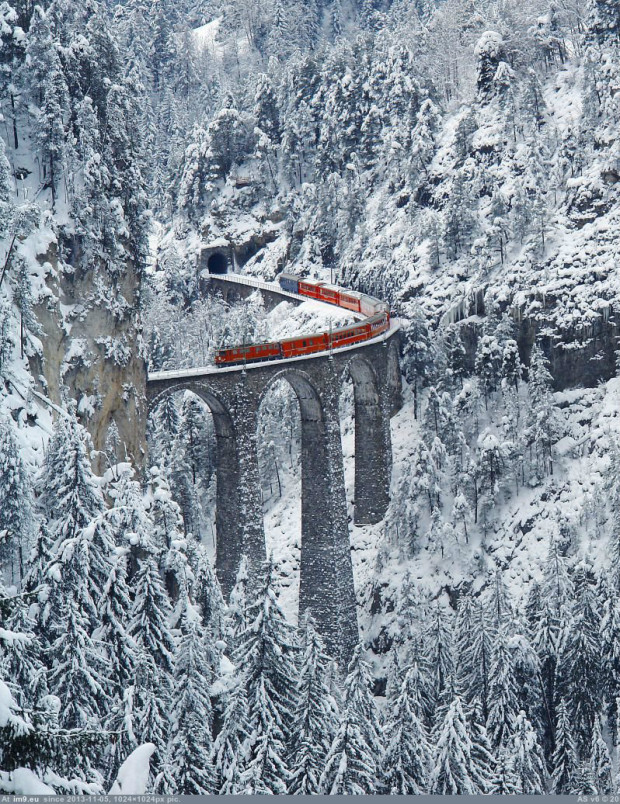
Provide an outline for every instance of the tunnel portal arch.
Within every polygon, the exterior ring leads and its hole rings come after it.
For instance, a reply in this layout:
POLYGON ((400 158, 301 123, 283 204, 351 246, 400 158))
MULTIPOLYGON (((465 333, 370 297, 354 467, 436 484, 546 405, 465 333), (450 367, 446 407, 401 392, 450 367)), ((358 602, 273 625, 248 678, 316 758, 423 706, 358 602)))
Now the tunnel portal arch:
POLYGON ((207 262, 207 267, 210 274, 221 275, 228 273, 229 262, 225 254, 219 251, 217 251, 210 255, 207 262))

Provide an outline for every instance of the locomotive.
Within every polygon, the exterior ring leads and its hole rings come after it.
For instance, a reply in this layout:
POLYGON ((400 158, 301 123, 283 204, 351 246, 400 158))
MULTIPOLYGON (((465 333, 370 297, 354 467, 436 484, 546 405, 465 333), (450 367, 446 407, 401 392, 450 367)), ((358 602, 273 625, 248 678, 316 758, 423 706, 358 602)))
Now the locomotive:
POLYGON ((215 356, 215 365, 219 367, 296 357, 343 347, 373 338, 390 329, 390 310, 387 304, 373 297, 350 290, 346 290, 332 284, 312 279, 303 279, 291 273, 282 273, 279 278, 279 283, 282 289, 288 292, 329 303, 366 316, 366 318, 352 325, 338 328, 325 332, 298 336, 284 340, 226 348, 217 350, 215 356))

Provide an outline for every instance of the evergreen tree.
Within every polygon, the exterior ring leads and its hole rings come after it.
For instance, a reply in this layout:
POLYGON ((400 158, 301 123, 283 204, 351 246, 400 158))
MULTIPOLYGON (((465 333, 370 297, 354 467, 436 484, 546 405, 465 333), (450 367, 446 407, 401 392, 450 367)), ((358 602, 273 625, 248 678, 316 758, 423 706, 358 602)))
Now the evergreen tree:
POLYGON ((471 773, 474 783, 481 794, 488 794, 492 792, 497 782, 497 774, 496 770, 497 761, 492 751, 486 728, 484 724, 482 708, 478 702, 474 707, 471 715, 469 731, 472 743, 471 756, 471 773))
POLYGON ((586 760, 590 749, 593 728, 602 702, 600 664, 601 649, 599 639, 600 620, 598 614, 598 604, 588 569, 582 566, 576 571, 575 584, 575 599, 572 618, 567 622, 560 636, 560 649, 557 670, 556 692, 567 701, 573 737, 576 742, 576 747, 581 759, 586 760))
POLYGON ((243 790, 270 791, 274 794, 285 792, 289 774, 287 763, 287 748, 289 744, 296 696, 297 672, 295 657, 297 649, 292 628, 287 622, 278 602, 274 587, 275 573, 273 562, 268 562, 260 587, 248 607, 248 626, 239 638, 239 646, 235 654, 237 671, 244 687, 248 708, 249 741, 247 745, 246 762, 241 778, 243 790))
POLYGON ((555 742, 555 748, 552 759, 552 789, 555 794, 568 794, 573 793, 577 777, 579 765, 567 707, 565 702, 562 698, 557 707, 557 716, 555 742))
MULTIPOLYGON (((89 633, 88 616, 81 610, 79 595, 72 591, 73 585, 77 580, 74 572, 69 572, 70 580, 61 582, 63 593, 56 598, 61 603, 49 627, 51 642, 48 658, 50 668, 47 684, 50 692, 59 698, 62 705, 59 715, 59 725, 66 729, 98 730, 108 702, 106 669, 102 658, 89 633)), ((76 561, 73 566, 84 567, 83 563, 76 561)))
POLYGON ((594 723, 590 752, 590 766, 595 792, 600 795, 608 795, 613 792, 612 765, 608 747, 602 736, 601 725, 601 718, 597 716, 594 723))
POLYGON ((109 575, 97 606, 99 624, 92 637, 102 646, 107 668, 108 693, 111 699, 111 704, 105 718, 104 725, 110 731, 118 735, 112 739, 107 752, 108 779, 115 778, 120 765, 137 745, 133 733, 133 724, 127 721, 126 703, 129 695, 133 695, 133 688, 139 657, 139 649, 128 631, 128 622, 131 606, 129 589, 127 583, 127 548, 118 548, 114 557, 109 575))
POLYGON ((319 782, 319 789, 321 793, 332 795, 370 795, 376 792, 377 786, 378 765, 381 749, 381 732, 378 713, 370 688, 370 668, 362 658, 363 646, 358 644, 349 665, 348 673, 345 683, 345 698, 338 731, 325 760, 325 766, 319 782))
POLYGON ((138 558, 138 568, 131 585, 133 601, 128 630, 140 651, 136 670, 135 715, 135 730, 139 740, 152 742, 156 745, 159 761, 152 763, 152 775, 156 778, 165 755, 170 725, 170 707, 173 687, 175 642, 168 625, 171 614, 171 607, 159 571, 157 554, 152 545, 144 545, 138 558))
POLYGON ((5 420, 0 422, 0 542, 2 569, 5 580, 15 583, 24 576, 24 565, 29 553, 36 529, 34 516, 31 485, 19 452, 12 426, 5 420))
POLYGON ((412 385, 414 393, 414 417, 419 418, 419 397, 426 380, 431 376, 433 365, 433 354, 427 319, 419 306, 411 304, 406 312, 409 323, 405 335, 405 344, 403 348, 403 368, 405 375, 412 385))
POLYGON ((166 763, 174 780, 174 792, 185 795, 205 795, 215 791, 215 771, 212 764, 212 710, 209 695, 210 680, 203 633, 198 612, 190 605, 186 609, 181 622, 181 636, 177 643, 173 697, 171 707, 172 724, 170 745, 167 752, 166 763))
POLYGON ((381 760, 382 776, 382 785, 386 792, 408 795, 425 794, 428 789, 428 780, 432 759, 432 753, 424 724, 419 690, 416 684, 416 675, 410 669, 406 674, 385 726, 386 746, 381 760))
POLYGON ((224 633, 226 641, 230 649, 234 651, 237 647, 240 635, 246 630, 248 624, 247 619, 248 573, 248 560, 244 554, 241 559, 237 573, 235 585, 231 591, 224 626, 224 633))
POLYGON ((241 793, 243 789, 241 776, 245 767, 247 753, 246 747, 250 738, 250 729, 248 713, 248 705, 243 678, 237 677, 233 687, 227 694, 222 727, 214 743, 215 766, 218 774, 218 792, 223 795, 233 795, 241 793))
POLYGON ((293 748, 290 765, 291 769, 291 779, 288 789, 288 794, 307 795, 317 794, 319 787, 319 780, 325 759, 334 739, 338 724, 338 706, 331 693, 329 682, 329 659, 326 655, 324 646, 309 612, 305 613, 303 626, 304 630, 302 639, 304 647, 304 653, 299 676, 296 710, 293 721, 291 743, 293 748))
POLYGON ((429 790, 430 794, 447 795, 476 795, 480 792, 475 781, 472 764, 472 743, 467 727, 460 699, 456 696, 447 710, 443 723, 439 729, 436 745, 434 767, 431 774, 429 790))
POLYGON ((544 757, 535 732, 526 716, 525 712, 521 709, 516 718, 509 754, 511 758, 511 767, 516 783, 516 793, 520 795, 536 795, 545 793, 545 768, 544 757))
POLYGON ((508 637, 505 628, 501 628, 494 636, 493 652, 490 675, 489 696, 489 711, 487 726, 493 749, 499 755, 501 751, 506 751, 514 733, 518 711, 518 701, 510 651, 508 645, 508 637))
POLYGON ((559 413, 554 405, 552 397, 552 378, 548 369, 548 362, 540 348, 536 345, 532 351, 530 362, 528 391, 531 405, 527 430, 528 441, 534 448, 537 461, 537 470, 542 477, 553 473, 553 466, 551 458, 551 447, 562 435, 562 424, 559 413))

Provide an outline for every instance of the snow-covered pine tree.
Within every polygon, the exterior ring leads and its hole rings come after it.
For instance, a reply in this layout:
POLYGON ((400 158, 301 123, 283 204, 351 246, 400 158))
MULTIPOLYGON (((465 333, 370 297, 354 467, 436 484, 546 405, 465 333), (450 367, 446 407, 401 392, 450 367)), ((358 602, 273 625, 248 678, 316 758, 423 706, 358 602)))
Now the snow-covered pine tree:
POLYGON ((298 673, 296 663, 297 646, 294 633, 278 603, 275 587, 275 566, 270 559, 265 566, 263 577, 255 595, 248 605, 247 628, 239 637, 239 646, 234 655, 238 676, 245 689, 248 709, 249 740, 247 745, 246 762, 241 777, 241 785, 243 790, 270 791, 274 794, 285 792, 289 780, 288 753, 296 695, 298 673))
POLYGON ((519 795, 538 795, 546 792, 546 774, 544 756, 535 732, 522 709, 516 717, 511 743, 508 753, 516 787, 515 793, 519 795))
POLYGON ((499 756, 500 752, 505 752, 510 744, 514 731, 519 710, 517 689, 515 684, 511 653, 508 644, 508 636, 506 627, 501 627, 494 636, 489 687, 489 713, 486 725, 494 752, 499 756))
POLYGON ((417 795, 427 793, 432 760, 432 753, 427 732, 423 720, 423 713, 417 681, 419 674, 416 666, 415 670, 408 670, 403 681, 397 697, 392 701, 392 709, 387 718, 384 731, 385 735, 385 750, 381 759, 381 787, 389 794, 417 795))
POLYGON ((133 600, 128 630, 140 650, 136 671, 135 700, 136 713, 134 724, 135 732, 141 742, 153 742, 156 746, 159 758, 151 765, 152 775, 156 778, 164 758, 168 739, 174 674, 175 641, 169 626, 171 605, 159 572, 158 551, 150 544, 143 544, 138 557, 138 569, 130 584, 133 600))
POLYGON ((97 730, 109 703, 108 684, 104 659, 93 637, 93 628, 97 621, 96 604, 109 563, 111 547, 103 515, 103 497, 92 473, 87 453, 87 435, 71 413, 58 419, 48 450, 39 485, 39 506, 48 519, 50 532, 55 539, 52 564, 45 568, 47 590, 40 598, 38 628, 48 642, 46 650, 47 680, 49 691, 60 699, 59 726, 68 729, 97 730))
POLYGON ((106 660, 108 691, 111 701, 105 716, 104 727, 116 736, 111 738, 104 759, 107 779, 113 780, 122 762, 137 746, 130 717, 127 708, 128 696, 132 696, 140 650, 129 632, 129 619, 131 608, 130 592, 127 582, 128 547, 118 547, 112 560, 110 573, 97 605, 99 624, 92 636, 100 644, 106 660))
POLYGON ((378 762, 381 756, 382 734, 378 711, 371 692, 370 666, 363 660, 363 644, 356 647, 348 669, 348 674, 345 683, 345 696, 338 730, 325 761, 325 766, 319 782, 320 793, 331 795, 370 795, 377 792, 378 762))
POLYGON ((592 778, 596 793, 600 795, 610 795, 613 791, 612 763, 608 747, 602 735, 601 716, 596 716, 594 724, 589 759, 592 778))
POLYGON ((216 777, 212 761, 213 748, 212 731, 212 708, 209 696, 210 680, 210 670, 205 643, 205 636, 197 609, 189 602, 180 622, 181 635, 177 642, 173 696, 170 708, 172 724, 170 741, 165 762, 174 783, 174 790, 168 790, 166 786, 163 792, 187 795, 205 795, 215 792, 216 777))
POLYGON ((554 404, 552 396, 553 380, 548 368, 548 361, 540 347, 536 343, 531 354, 528 375, 528 387, 530 403, 529 416, 527 427, 528 443, 533 446, 536 459, 536 463, 534 467, 534 477, 542 478, 549 474, 553 474, 553 463, 551 457, 551 446, 561 437, 563 426, 560 413, 554 404))
POLYGON ((420 411, 419 398, 425 383, 432 374, 434 357, 427 319, 418 304, 410 304, 406 311, 409 322, 405 335, 405 344, 403 348, 403 368, 405 375, 412 383, 414 394, 414 416, 418 418, 420 411))
POLYGON ((576 784, 579 767, 579 763, 567 706, 564 699, 560 699, 556 709, 557 715, 555 738, 555 748, 552 759, 552 791, 556 794, 569 794, 573 792, 576 784))
POLYGON ((3 608, 9 608, 10 612, 6 620, 6 639, 2 640, 2 669, 17 703, 22 710, 38 711, 41 700, 47 693, 47 684, 46 669, 42 660, 42 645, 35 632, 35 620, 31 615, 31 595, 18 595, 10 598, 3 597, 1 603, 3 608))
POLYGON ((604 697, 607 702, 607 710, 611 732, 615 733, 617 717, 616 702, 620 693, 620 601, 616 592, 616 580, 603 580, 600 585, 600 592, 602 599, 602 612, 600 629, 601 657, 601 674, 604 697))
POLYGON ((430 777, 429 790, 430 794, 445 795, 476 795, 480 792, 475 780, 472 764, 472 743, 467 727, 461 702, 457 695, 450 704, 446 712, 443 722, 437 731, 437 739, 434 758, 434 766, 430 777))
POLYGON ((5 582, 16 583, 23 578, 25 561, 27 560, 36 530, 34 514, 31 483, 19 451, 12 424, 7 419, 0 421, 0 566, 5 582))
POLYGON ((66 415, 60 416, 56 423, 37 485, 39 510, 54 541, 54 555, 62 561, 70 560, 74 551, 73 545, 79 543, 90 568, 86 578, 91 608, 89 615, 93 626, 96 620, 91 603, 98 600, 109 573, 110 559, 113 543, 105 511, 105 505, 100 486, 92 471, 89 456, 92 443, 88 434, 78 422, 72 410, 66 415))
POLYGON ((192 582, 191 596, 199 610, 205 631, 212 643, 222 639, 224 626, 224 602, 220 586, 213 568, 211 560, 205 547, 191 536, 187 539, 187 554, 193 577, 192 582))
POLYGON ((248 581, 248 560, 244 554, 241 559, 237 573, 235 585, 231 591, 224 624, 224 636, 230 651, 236 651, 240 635, 247 629, 248 581))
POLYGON ((435 717, 443 717, 443 711, 437 711, 450 703, 455 679, 454 659, 451 624, 446 611, 437 604, 432 613, 432 617, 425 635, 425 659, 433 681, 434 704, 436 708, 435 717))
POLYGON ((592 740, 592 731, 602 704, 600 627, 599 607, 589 567, 580 564, 575 573, 575 595, 572 616, 560 633, 558 665, 556 671, 556 694, 567 702, 573 736, 580 759, 584 761, 588 756, 592 740))
POLYGON ((319 792, 319 781, 327 754, 333 742, 338 726, 338 706, 331 692, 329 672, 330 660, 325 651, 325 647, 309 611, 304 614, 302 638, 303 655, 299 675, 296 707, 291 732, 291 743, 292 749, 290 761, 291 779, 288 788, 288 794, 311 795, 319 792))
POLYGON ((492 792, 497 782, 497 761, 493 753, 486 728, 481 704, 477 701, 472 710, 469 719, 469 732, 472 744, 471 755, 471 774, 477 788, 481 794, 488 794, 492 792))
POLYGON ((248 704, 243 679, 238 677, 234 681, 232 688, 227 691, 222 728, 216 738, 214 746, 215 767, 218 775, 217 788, 219 793, 223 795, 233 795, 240 794, 243 790, 241 777, 246 765, 246 747, 250 737, 250 727, 248 717, 248 704))
POLYGON ((468 704, 473 705, 480 704, 483 724, 487 722, 489 707, 489 693, 494 629, 487 614, 487 608, 482 601, 473 601, 468 597, 463 597, 459 604, 459 612, 456 623, 456 653, 458 660, 457 669, 460 687, 468 704))

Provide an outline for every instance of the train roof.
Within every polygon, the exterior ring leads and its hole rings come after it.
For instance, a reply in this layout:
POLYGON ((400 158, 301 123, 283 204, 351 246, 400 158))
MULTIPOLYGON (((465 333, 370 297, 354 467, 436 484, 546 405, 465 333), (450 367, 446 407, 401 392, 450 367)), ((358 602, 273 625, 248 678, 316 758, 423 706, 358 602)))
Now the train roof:
POLYGON ((331 330, 332 335, 357 329, 384 319, 385 313, 378 313, 370 317, 364 319, 356 323, 341 327, 331 330))
POLYGON ((270 347, 278 347, 280 342, 278 341, 274 341, 272 342, 263 342, 250 344, 236 345, 231 346, 227 347, 222 347, 216 350, 216 353, 220 354, 218 353, 233 351, 238 351, 242 350, 246 351, 250 349, 262 349, 270 347))
POLYGON ((326 332, 314 332, 316 333, 305 334, 301 334, 287 338, 283 339, 278 343, 284 344, 301 341, 306 341, 314 339, 318 339, 323 338, 326 334, 326 332))
POLYGON ((305 278, 297 277, 299 281, 304 283, 307 284, 315 286, 322 286, 326 284, 326 283, 320 280, 305 278))
POLYGON ((339 333, 350 331, 358 328, 363 327, 368 323, 368 319, 364 319, 356 323, 347 325, 345 326, 332 329, 330 331, 332 335, 339 333))
POLYGON ((279 276, 279 278, 291 279, 292 280, 298 281, 302 278, 300 276, 293 273, 285 272, 281 272, 279 276))

